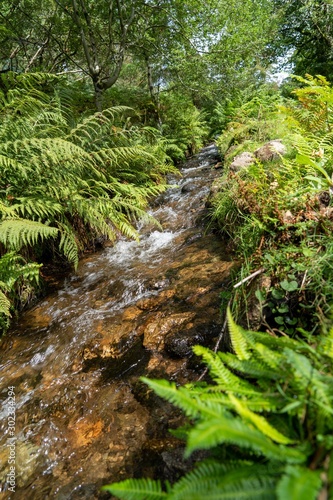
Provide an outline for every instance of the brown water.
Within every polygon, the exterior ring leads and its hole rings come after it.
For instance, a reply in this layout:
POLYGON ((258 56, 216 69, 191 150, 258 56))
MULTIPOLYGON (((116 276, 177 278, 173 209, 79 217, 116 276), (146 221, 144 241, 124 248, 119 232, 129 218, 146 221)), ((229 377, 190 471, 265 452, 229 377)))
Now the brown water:
POLYGON ((162 228, 141 227, 141 243, 124 240, 82 261, 77 272, 66 279, 60 289, 21 317, 20 321, 2 341, 0 361, 0 390, 2 401, 0 416, 1 438, 0 464, 1 498, 48 499, 109 498, 109 494, 100 492, 101 485, 126 478, 144 475, 174 479, 185 467, 180 443, 169 435, 168 428, 178 426, 182 419, 181 413, 152 394, 138 379, 142 375, 157 378, 167 378, 181 383, 198 378, 203 367, 192 356, 191 346, 198 343, 213 346, 220 329, 219 294, 230 278, 230 271, 233 265, 218 237, 206 230, 203 218, 211 184, 219 173, 213 167, 217 160, 217 150, 210 145, 181 168, 182 178, 172 178, 170 182, 179 184, 156 200, 150 213, 162 223, 162 228), (15 492, 10 492, 11 480, 15 483, 15 492), (9 417, 15 409, 15 422, 9 417), (15 407, 10 397, 15 393, 15 407))

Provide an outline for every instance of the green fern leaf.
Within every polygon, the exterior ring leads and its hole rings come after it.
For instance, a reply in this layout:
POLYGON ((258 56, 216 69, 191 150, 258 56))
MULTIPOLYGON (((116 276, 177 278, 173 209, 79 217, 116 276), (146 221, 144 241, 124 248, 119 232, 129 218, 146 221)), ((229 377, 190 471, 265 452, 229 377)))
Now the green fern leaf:
POLYGON ((278 500, 301 500, 299 499, 313 500, 317 499, 321 486, 320 471, 313 471, 308 468, 288 465, 286 469, 286 473, 277 485, 277 494, 278 500))
MULTIPOLYGON (((284 400, 280 397, 279 399, 278 395, 264 396, 260 392, 254 393, 253 392, 248 394, 243 391, 236 391, 232 390, 232 393, 246 397, 246 404, 249 409, 256 412, 273 412, 282 407, 284 400)), ((218 403, 229 409, 233 409, 234 407, 230 400, 228 395, 215 392, 211 390, 207 390, 207 393, 198 391, 198 396, 202 402, 209 401, 213 403, 218 403)), ((217 392, 219 389, 219 385, 216 388, 217 392)))
POLYGON ((48 226, 44 224, 26 219, 6 219, 0 223, 0 241, 8 248, 18 250, 25 245, 34 245, 39 241, 50 237, 54 238, 58 233, 58 229, 48 226))
POLYGON ((248 382, 243 380, 239 377, 233 374, 224 364, 221 359, 220 354, 216 354, 204 347, 200 346, 194 346, 193 350, 196 355, 203 357, 205 363, 208 365, 210 373, 217 384, 222 387, 229 391, 232 386, 234 391, 239 393, 244 392, 248 393, 252 391, 256 392, 254 387, 248 382))
POLYGON ((253 359, 249 360, 240 360, 233 354, 220 352, 219 356, 229 367, 242 373, 248 376, 262 379, 275 380, 280 379, 281 373, 276 372, 267 366, 264 360, 253 359))
POLYGON ((289 337, 274 337, 263 332, 251 332, 254 341, 262 344, 273 350, 276 349, 281 349, 282 346, 290 348, 295 350, 300 348, 300 343, 296 340, 289 337))
POLYGON ((260 343, 256 343, 254 349, 256 354, 260 354, 259 355, 261 359, 270 369, 275 371, 275 373, 279 373, 279 368, 281 365, 281 359, 282 357, 280 353, 271 349, 260 343))
POLYGON ((272 426, 269 423, 264 417, 258 415, 253 412, 246 406, 244 402, 239 401, 236 397, 229 393, 229 397, 234 406, 235 409, 240 416, 245 420, 249 421, 260 431, 268 437, 274 441, 281 444, 290 444, 294 442, 287 437, 283 435, 272 426))
POLYGON ((206 461, 201 463, 192 471, 178 481, 172 488, 172 490, 168 497, 168 500, 182 500, 187 499, 196 500, 209 499, 213 500, 234 499, 265 499, 274 494, 274 488, 276 480, 274 476, 279 469, 277 466, 273 472, 270 467, 240 461, 234 462, 222 461, 224 462, 206 461))
POLYGON ((155 481, 148 479, 129 479, 118 483, 114 483, 110 485, 103 486, 101 490, 107 491, 121 499, 126 500, 155 500, 166 499, 168 498, 167 493, 162 491, 161 485, 160 481, 155 481))
POLYGON ((59 248, 63 253, 69 262, 73 264, 75 269, 77 268, 79 259, 78 252, 78 246, 76 240, 75 235, 72 229, 68 225, 64 224, 59 224, 61 235, 60 239, 59 248))
POLYGON ((251 351, 249 348, 249 344, 248 339, 251 339, 251 334, 243 329, 238 325, 234 321, 229 307, 227 310, 227 316, 230 334, 232 345, 237 356, 241 360, 246 360, 250 359, 251 355, 251 351))
POLYGON ((223 417, 221 416, 217 419, 206 419, 195 426, 189 433, 186 451, 186 456, 188 456, 194 451, 198 449, 208 449, 223 443, 228 443, 240 446, 240 447, 249 449, 256 453, 278 461, 285 461, 291 463, 303 463, 306 459, 306 455, 299 450, 272 443, 273 442, 257 430, 252 428, 239 419, 230 417, 223 417))
POLYGON ((333 328, 331 328, 327 334, 326 336, 323 336, 319 345, 319 349, 323 354, 331 359, 333 359, 333 328))
POLYGON ((207 405, 201 404, 197 398, 192 398, 189 391, 185 388, 177 388, 175 384, 164 380, 151 380, 141 376, 141 380, 154 390, 154 392, 171 403, 176 405, 184 411, 187 416, 196 417, 202 411, 214 417, 218 416, 221 411, 216 411, 216 408, 212 409, 207 405))
MULTIPOLYGON (((10 302, 4 293, 0 290, 0 314, 2 314, 6 316, 6 317, 10 317, 11 316, 10 311, 10 306, 11 306, 10 302)), ((0 284, 0 289, 1 287, 1 282, 0 284)))

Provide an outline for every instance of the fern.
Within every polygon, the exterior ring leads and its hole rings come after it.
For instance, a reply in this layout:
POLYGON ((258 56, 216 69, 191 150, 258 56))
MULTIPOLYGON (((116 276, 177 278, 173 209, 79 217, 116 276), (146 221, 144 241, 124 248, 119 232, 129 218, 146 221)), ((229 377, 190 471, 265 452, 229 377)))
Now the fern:
POLYGON ((73 115, 72 94, 65 79, 43 74, 18 75, 10 73, 0 75, 1 85, 7 91, 0 96, 0 115, 2 122, 0 133, 0 241, 5 246, 5 250, 30 251, 26 247, 33 248, 31 254, 43 255, 47 246, 58 259, 61 253, 75 268, 84 247, 102 235, 113 241, 121 233, 130 238, 139 239, 135 226, 138 219, 153 220, 146 213, 148 200, 166 189, 165 174, 173 169, 167 162, 166 148, 158 133, 151 135, 148 140, 146 131, 128 130, 123 116, 130 111, 125 107, 114 107, 98 113, 86 113, 78 119, 73 115), (54 91, 44 92, 46 82, 52 82, 54 91))
POLYGON ((235 323, 232 317, 229 307, 227 311, 227 316, 230 334, 232 344, 235 351, 239 360, 246 360, 250 359, 251 355, 251 350, 249 345, 253 340, 250 332, 247 332, 235 323))
POLYGON ((12 315, 13 310, 17 307, 17 304, 24 305, 24 301, 20 293, 21 286, 23 288, 37 286, 39 279, 39 270, 41 266, 35 263, 27 263, 21 256, 14 252, 8 252, 0 258, 0 274, 1 278, 0 285, 0 328, 5 332, 9 325, 9 319, 12 315))
POLYGON ((250 377, 256 378, 260 378, 262 380, 275 380, 280 378, 280 375, 273 370, 270 369, 265 362, 265 360, 255 358, 250 360, 240 360, 232 354, 228 353, 219 353, 219 357, 231 368, 240 372, 250 377))
POLYGON ((266 456, 267 458, 290 463, 303 463, 307 456, 299 450, 276 445, 261 432, 252 428, 239 419, 228 415, 223 417, 221 416, 217 419, 206 419, 198 424, 189 432, 186 450, 186 456, 188 456, 195 450, 212 448, 220 444, 225 443, 237 445, 243 448, 247 448, 258 454, 266 456))
POLYGON ((148 479, 140 480, 130 479, 119 483, 115 483, 111 485, 102 487, 102 489, 111 493, 121 499, 128 500, 156 500, 163 499, 167 498, 167 494, 162 491, 161 485, 159 481, 155 481, 148 479))
MULTIPOLYGON (((178 436, 186 439, 185 457, 197 450, 212 450, 213 456, 234 457, 233 461, 210 461, 201 463, 171 487, 166 485, 166 499, 172 500, 209 498, 213 499, 266 498, 316 498, 327 479, 330 487, 331 480, 326 471, 333 447, 333 426, 332 421, 333 399, 332 330, 317 339, 317 345, 308 345, 303 340, 272 337, 259 332, 249 332, 237 325, 229 313, 230 335, 234 337, 235 353, 214 353, 201 346, 194 346, 195 353, 201 356, 211 372, 212 383, 189 384, 179 388, 173 383, 143 379, 157 394, 180 407, 191 420, 191 426, 178 436), (273 351, 278 351, 277 362, 273 362, 273 351), (256 372, 255 363, 259 360, 259 367, 256 372), (252 381, 243 380, 246 376, 252 381)), ((125 485, 122 498, 127 498, 125 485)))
MULTIPOLYGON (((253 499, 266 498, 274 493, 275 474, 268 466, 254 465, 250 462, 243 462, 239 460, 238 462, 226 461, 222 463, 213 461, 205 461, 197 465, 195 469, 179 480, 172 488, 172 493, 168 496, 168 500, 181 500, 186 498, 201 500, 202 498, 217 499, 233 499, 242 498, 253 499)), ((276 466, 275 473, 278 468, 276 466)))
POLYGON ((199 398, 192 397, 186 389, 177 389, 174 383, 170 383, 163 380, 152 380, 142 377, 142 380, 160 396, 183 409, 186 414, 191 417, 195 417, 199 415, 200 411, 203 411, 213 417, 217 417, 220 412, 216 408, 221 409, 217 404, 213 409, 211 405, 210 407, 199 402, 199 398))
POLYGON ((228 387, 232 386, 241 393, 245 392, 249 394, 256 392, 254 387, 249 383, 241 379, 231 372, 224 364, 220 355, 213 353, 207 349, 201 346, 196 346, 192 349, 196 355, 203 357, 205 363, 209 365, 211 372, 210 372, 215 382, 225 389, 228 389, 228 387))
POLYGON ((258 415, 250 410, 245 403, 241 402, 234 396, 230 393, 229 397, 237 413, 241 416, 243 420, 247 420, 250 422, 259 430, 273 441, 282 444, 290 444, 294 442, 287 437, 283 435, 272 426, 269 423, 266 419, 258 415))
MULTIPOLYGON (((3 292, 3 291, 0 290, 0 316, 3 315, 8 318, 9 317, 11 316, 10 311, 10 307, 11 305, 9 300, 3 292)), ((4 284, 0 282, 0 287, 1 289, 4 284)))
POLYGON ((22 246, 29 245, 33 246, 37 244, 39 240, 56 237, 58 233, 57 229, 38 222, 25 219, 15 219, 6 219, 0 223, 0 240, 7 249, 20 250, 22 246))
POLYGON ((288 500, 297 500, 305 497, 308 500, 313 500, 317 499, 321 488, 321 484, 320 473, 316 471, 312 471, 304 467, 291 465, 286 468, 286 472, 277 486, 277 494, 278 500, 284 500, 288 497, 288 500))
POLYGON ((64 222, 63 223, 59 223, 60 233, 59 249, 65 256, 70 263, 74 265, 75 268, 77 268, 79 257, 79 250, 75 234, 72 227, 68 223, 64 222))

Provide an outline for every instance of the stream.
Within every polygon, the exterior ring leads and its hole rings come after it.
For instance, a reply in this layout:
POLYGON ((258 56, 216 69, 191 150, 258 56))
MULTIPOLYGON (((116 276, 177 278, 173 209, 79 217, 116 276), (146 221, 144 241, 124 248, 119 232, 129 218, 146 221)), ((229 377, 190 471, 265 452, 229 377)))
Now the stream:
POLYGON ((207 201, 212 183, 221 173, 214 166, 219 160, 217 148, 211 144, 183 165, 180 177, 170 176, 169 183, 175 185, 153 202, 150 212, 160 223, 161 227, 147 225, 140 228, 140 243, 122 238, 113 246, 82 259, 77 272, 68 276, 59 288, 24 314, 1 341, 0 364, 0 389, 1 397, 0 498, 49 499, 96 499, 111 498, 108 493, 99 491, 102 485, 132 477, 147 476, 175 480, 189 466, 182 460, 183 446, 167 429, 179 427, 183 418, 181 412, 156 396, 139 380, 142 375, 152 378, 166 378, 180 384, 197 379, 204 368, 192 354, 191 347, 197 343, 213 347, 221 329, 220 294, 230 281, 230 272, 234 265, 222 241, 207 226, 205 219, 207 201))

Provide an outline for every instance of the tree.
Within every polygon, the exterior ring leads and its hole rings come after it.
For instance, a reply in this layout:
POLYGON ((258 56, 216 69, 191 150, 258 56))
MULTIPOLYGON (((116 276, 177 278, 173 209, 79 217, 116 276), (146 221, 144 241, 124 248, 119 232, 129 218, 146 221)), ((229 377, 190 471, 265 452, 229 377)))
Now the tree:
POLYGON ((265 47, 273 31, 271 21, 269 0, 249 0, 245 2, 218 0, 111 0, 107 1, 79 0, 15 0, 11 2, 5 0, 0 16, 2 21, 0 52, 1 70, 30 71, 42 70, 53 73, 76 72, 92 82, 95 95, 95 102, 98 109, 102 108, 103 95, 119 78, 125 59, 129 58, 145 67, 147 89, 155 106, 158 121, 158 89, 165 89, 171 84, 189 95, 197 105, 202 105, 202 96, 213 91, 217 96, 227 87, 233 87, 233 78, 246 84, 245 72, 250 73, 257 78, 255 64, 262 61, 265 47), (239 23, 240 16, 245 23, 239 23))
POLYGON ((295 73, 302 75, 307 73, 314 74, 320 74, 330 79, 333 77, 333 4, 329 1, 317 0, 275 0, 276 8, 280 10, 283 15, 275 45, 275 52, 293 64, 295 73))

